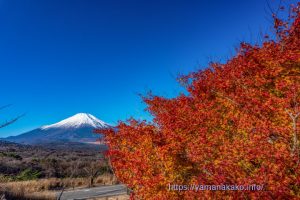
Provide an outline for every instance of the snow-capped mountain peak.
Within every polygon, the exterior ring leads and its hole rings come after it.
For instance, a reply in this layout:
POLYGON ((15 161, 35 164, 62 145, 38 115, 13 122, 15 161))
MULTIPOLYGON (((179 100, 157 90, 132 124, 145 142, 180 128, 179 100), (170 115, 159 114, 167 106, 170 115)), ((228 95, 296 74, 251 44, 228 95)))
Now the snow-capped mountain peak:
POLYGON ((110 128, 114 127, 98 119, 92 115, 87 113, 79 113, 75 115, 58 122, 54 124, 43 126, 16 136, 12 136, 4 139, 5 140, 18 143, 27 144, 37 144, 39 145, 49 143, 53 144, 58 143, 89 143, 93 143, 97 141, 97 140, 103 136, 100 134, 95 134, 93 133, 95 129, 110 128))
POLYGON ((79 113, 75 115, 61 121, 57 123, 49 125, 43 126, 40 128, 43 130, 53 128, 76 128, 84 126, 88 126, 96 128, 105 128, 111 126, 106 123, 98 119, 94 116, 90 114, 86 113, 79 113))

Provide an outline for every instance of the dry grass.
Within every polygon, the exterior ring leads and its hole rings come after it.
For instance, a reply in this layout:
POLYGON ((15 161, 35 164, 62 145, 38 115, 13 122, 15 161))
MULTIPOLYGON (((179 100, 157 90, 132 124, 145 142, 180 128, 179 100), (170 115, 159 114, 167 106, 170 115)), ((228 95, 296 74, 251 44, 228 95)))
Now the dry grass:
POLYGON ((9 199, 10 200, 55 200, 56 198, 56 193, 54 192, 47 191, 43 192, 36 192, 28 194, 21 193, 17 193, 5 192, 5 196, 2 197, 4 198, 3 200, 9 199))
MULTIPOLYGON (((47 179, 43 179, 28 181, 10 182, 4 183, 0 183, 0 191, 5 192, 13 196, 22 197, 30 199, 55 199, 56 193, 64 187, 66 189, 84 188, 89 186, 89 178, 68 178, 64 179, 52 178, 47 179)), ((94 183, 95 186, 106 185, 111 185, 116 183, 115 177, 111 174, 103 174, 103 175, 96 177, 94 183)))
POLYGON ((104 198, 98 198, 88 199, 91 200, 129 200, 129 195, 121 195, 112 197, 104 198))

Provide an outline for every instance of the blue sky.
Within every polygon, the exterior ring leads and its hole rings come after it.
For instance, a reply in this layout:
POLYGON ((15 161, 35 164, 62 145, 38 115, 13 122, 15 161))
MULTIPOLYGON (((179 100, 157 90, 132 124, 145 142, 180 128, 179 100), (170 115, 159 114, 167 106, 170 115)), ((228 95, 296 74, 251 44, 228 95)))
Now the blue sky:
MULTIPOLYGON (((162 0, 158 1, 154 0, 109 0, 105 1, 79 0, 29 0, 25 1, 5 0, 0 0, 0 76, 1 94, 0 105, 12 103, 12 107, 0 111, 0 122, 27 111, 26 116, 14 124, 0 130, 0 137, 19 134, 42 125, 53 123, 80 112, 88 112, 109 123, 114 124, 119 120, 124 120, 132 116, 138 119, 150 119, 149 115, 143 111, 145 107, 137 94, 151 90, 156 94, 171 97, 175 96, 183 90, 176 81, 176 76, 181 73, 187 73, 205 67, 210 60, 225 60, 234 53, 234 49, 240 41, 257 42, 259 37, 259 33, 268 31, 271 26, 270 17, 267 11, 266 1, 260 0, 243 1, 237 0, 226 0, 221 1, 203 0, 194 1, 186 0, 162 0)), ((272 5, 276 7, 278 0, 272 5)))

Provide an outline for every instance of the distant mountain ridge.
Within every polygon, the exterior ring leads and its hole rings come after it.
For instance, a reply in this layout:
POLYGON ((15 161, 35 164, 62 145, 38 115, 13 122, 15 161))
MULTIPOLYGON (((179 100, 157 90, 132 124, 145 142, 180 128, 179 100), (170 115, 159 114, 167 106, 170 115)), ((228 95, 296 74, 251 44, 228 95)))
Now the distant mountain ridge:
POLYGON ((94 116, 90 114, 86 113, 79 113, 75 115, 61 121, 57 123, 49 125, 46 125, 28 132, 22 134, 17 136, 12 136, 2 139, 4 140, 17 143, 26 144, 37 144, 61 142, 68 143, 68 142, 73 143, 71 142, 84 143, 91 143, 96 141, 102 135, 92 133, 94 129, 108 128, 112 126, 100 120, 94 116))

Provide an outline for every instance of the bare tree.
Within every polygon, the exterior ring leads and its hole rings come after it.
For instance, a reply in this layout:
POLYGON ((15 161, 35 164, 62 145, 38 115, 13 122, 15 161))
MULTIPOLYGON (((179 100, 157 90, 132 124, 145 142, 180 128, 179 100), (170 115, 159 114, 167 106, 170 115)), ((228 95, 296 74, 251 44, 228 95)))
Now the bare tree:
POLYGON ((100 167, 98 163, 92 163, 90 164, 85 167, 84 168, 84 169, 89 177, 89 187, 93 187, 94 185, 94 180, 98 175, 100 172, 100 167))
MULTIPOLYGON (((101 161, 103 162, 95 162, 88 164, 86 164, 83 168, 87 177, 89 177, 89 187, 93 187, 95 183, 95 178, 96 180, 98 176, 106 174, 110 171, 109 166, 108 168, 107 163, 102 160, 101 161)), ((111 180, 111 177, 110 180, 110 181, 114 182, 114 179, 111 180)), ((106 184, 105 180, 103 180, 103 183, 106 184)))

